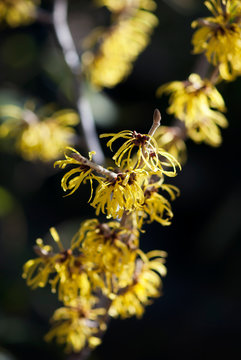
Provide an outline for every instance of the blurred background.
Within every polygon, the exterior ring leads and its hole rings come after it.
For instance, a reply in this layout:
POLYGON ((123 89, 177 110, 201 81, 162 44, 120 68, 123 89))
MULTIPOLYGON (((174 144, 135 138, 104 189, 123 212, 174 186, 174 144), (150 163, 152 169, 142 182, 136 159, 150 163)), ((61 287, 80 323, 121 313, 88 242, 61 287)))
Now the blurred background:
MULTIPOLYGON (((147 227, 141 238, 142 250, 162 249, 168 252, 167 268, 168 274, 164 281, 163 295, 147 308, 143 319, 113 320, 104 338, 103 344, 94 351, 90 359, 96 360, 121 359, 145 360, 170 359, 235 359, 240 357, 241 313, 240 307, 241 293, 241 206, 240 138, 241 126, 240 116, 241 83, 241 77, 234 82, 223 83, 218 87, 226 102, 229 127, 223 131, 223 145, 217 149, 187 141, 188 159, 181 172, 170 182, 180 188, 181 195, 173 204, 174 218, 171 226, 165 227, 155 223, 147 227)), ((37 237, 45 238, 49 228, 55 225, 66 242, 74 235, 83 219, 94 217, 94 209, 87 205, 89 194, 88 185, 81 187, 72 197, 64 197, 60 184, 62 172, 53 168, 52 163, 29 162, 1 147, 0 161, 0 360, 28 359, 65 359, 62 350, 54 344, 46 344, 42 338, 49 328, 49 319, 58 304, 49 288, 30 290, 21 276, 23 263, 35 256, 32 248, 37 237)), ((164 83, 175 80, 184 80, 200 63, 200 58, 191 54, 192 19, 208 14, 201 0, 167 0, 158 2, 157 14, 159 18, 159 24, 148 47, 139 57, 130 76, 124 82, 112 89, 97 93, 91 92, 89 97, 99 133, 133 129, 144 133, 149 130, 154 109, 159 108, 162 114, 162 125, 169 125, 172 120, 165 112, 168 98, 157 99, 155 95, 157 87, 164 83)), ((55 103, 60 108, 72 107, 72 78, 59 49, 56 45, 51 26, 35 23, 29 26, 14 28, 1 27, 0 46, 0 104, 13 103, 22 104, 30 98, 42 104, 55 103)), ((106 22, 106 12, 93 7, 89 1, 71 0, 69 12, 70 25, 77 47, 93 27, 106 22)), ((42 1, 42 8, 51 12, 49 1, 42 1)))

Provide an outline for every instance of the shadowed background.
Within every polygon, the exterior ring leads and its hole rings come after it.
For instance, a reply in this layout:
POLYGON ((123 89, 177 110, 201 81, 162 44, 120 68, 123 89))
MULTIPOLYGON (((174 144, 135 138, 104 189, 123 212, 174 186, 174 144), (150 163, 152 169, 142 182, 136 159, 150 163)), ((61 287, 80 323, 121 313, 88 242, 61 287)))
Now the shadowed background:
MULTIPOLYGON (((163 295, 147 308, 143 319, 113 320, 104 338, 103 344, 93 352, 90 359, 96 360, 109 359, 163 360, 184 358, 210 360, 214 357, 232 359, 240 357, 241 314, 240 309, 241 291, 240 287, 241 273, 241 231, 240 114, 241 78, 234 82, 221 84, 218 88, 224 97, 228 110, 229 127, 223 131, 223 144, 219 149, 187 141, 188 159, 181 172, 170 182, 180 188, 181 196, 173 204, 174 218, 171 226, 165 228, 156 223, 146 226, 146 232, 140 237, 143 250, 161 249, 168 252, 167 268, 169 273, 164 280, 163 295)), ((94 217, 94 209, 87 205, 89 194, 89 185, 83 185, 73 196, 64 198, 60 183, 62 172, 49 165, 27 162, 14 154, 9 154, 2 148, 0 155, 0 282, 0 360, 8 360, 32 358, 39 359, 64 359, 64 353, 54 344, 44 344, 43 337, 49 328, 49 319, 55 309, 59 305, 48 287, 31 291, 21 277, 22 265, 30 258, 35 256, 32 250, 36 237, 46 237, 49 227, 56 226, 67 245, 83 219, 94 217)), ((146 133, 151 126, 153 110, 157 107, 162 113, 162 125, 169 125, 172 120, 165 112, 168 98, 156 99, 155 92, 158 86, 166 82, 185 79, 197 66, 203 66, 198 57, 191 55, 191 21, 207 13, 202 1, 192 0, 167 0, 158 2, 157 14, 160 22, 152 38, 152 42, 136 62, 132 73, 127 80, 113 89, 98 93, 90 93, 90 100, 96 120, 98 133, 131 129, 146 133)), ((70 73, 64 62, 61 52, 56 46, 49 26, 35 24, 15 29, 1 28, 0 53, 0 104, 12 102, 23 102, 30 98, 38 99, 40 103, 57 103, 60 108, 71 106, 72 92, 72 81, 70 73)), ((88 1, 71 0, 69 20, 77 46, 94 26, 106 23, 108 17, 105 11, 94 9, 88 1)), ((49 3, 45 1, 42 7, 50 11, 49 3)))

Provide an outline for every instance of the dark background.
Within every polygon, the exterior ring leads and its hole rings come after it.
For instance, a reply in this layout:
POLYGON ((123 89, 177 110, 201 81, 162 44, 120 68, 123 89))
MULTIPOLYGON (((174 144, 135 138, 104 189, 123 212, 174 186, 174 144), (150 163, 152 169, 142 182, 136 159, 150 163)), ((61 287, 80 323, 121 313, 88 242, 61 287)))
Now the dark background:
MULTIPOLYGON (((92 360, 125 359, 151 360, 162 359, 235 359, 241 356, 240 346, 241 254, 241 223, 240 122, 241 78, 233 82, 220 84, 218 88, 224 97, 228 110, 229 127, 223 131, 223 145, 217 149, 187 141, 188 161, 179 175, 171 181, 181 189, 181 196, 173 203, 174 217, 171 227, 151 224, 141 238, 141 246, 143 250, 162 249, 168 252, 167 268, 168 274, 164 281, 163 296, 147 308, 143 319, 112 320, 102 345, 92 353, 92 360)), ((32 250, 36 237, 45 237, 50 226, 55 226, 68 242, 83 219, 94 216, 94 210, 88 206, 89 188, 83 185, 73 196, 64 198, 60 185, 62 173, 45 164, 26 162, 15 154, 3 150, 0 154, 0 282, 0 360, 28 359, 64 359, 63 351, 54 344, 44 344, 43 337, 49 328, 49 319, 58 304, 55 297, 48 288, 31 291, 21 277, 22 265, 30 258, 35 256, 32 250)), ((164 125, 170 124, 172 119, 166 115, 167 98, 157 99, 154 94, 158 86, 168 81, 185 79, 200 62, 199 57, 191 54, 191 21, 208 13, 200 0, 168 0, 158 2, 157 13, 160 23, 152 38, 152 42, 136 62, 132 73, 127 80, 113 89, 91 95, 90 99, 96 119, 98 133, 131 129, 146 133, 150 128, 153 112, 156 107, 162 112, 164 125)), ((42 104, 54 102, 61 108, 70 107, 72 96, 72 77, 65 65, 60 51, 56 46, 51 27, 36 23, 30 26, 13 29, 1 28, 0 45, 0 104, 12 102, 22 103, 32 97, 42 104)), ((93 8, 88 1, 71 0, 69 20, 77 45, 94 26, 107 22, 107 12, 93 8)), ((51 4, 46 0, 42 5, 45 10, 51 10, 51 4)))

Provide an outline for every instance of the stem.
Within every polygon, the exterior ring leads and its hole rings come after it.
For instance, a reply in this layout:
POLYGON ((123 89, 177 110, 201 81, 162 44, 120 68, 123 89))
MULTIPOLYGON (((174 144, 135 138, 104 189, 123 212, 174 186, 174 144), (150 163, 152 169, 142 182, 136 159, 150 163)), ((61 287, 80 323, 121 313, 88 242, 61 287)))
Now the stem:
MULTIPOLYGON (((133 218, 133 213, 128 213, 125 211, 124 211, 121 219, 120 220, 120 226, 123 228, 125 228, 131 231, 132 230, 134 230, 135 226, 135 224, 133 218)), ((127 244, 129 240, 130 241, 133 235, 132 233, 128 234, 128 236, 124 235, 121 235, 125 237, 125 241, 127 244)))
POLYGON ((216 84, 219 78, 219 66, 216 66, 213 71, 210 77, 210 82, 214 85, 216 84))
POLYGON ((128 212, 124 211, 121 219, 120 222, 121 227, 125 227, 128 217, 127 213, 128 212))
MULTIPOLYGON (((151 127, 148 133, 148 135, 153 136, 160 125, 161 123, 161 114, 159 110, 157 109, 154 110, 153 118, 153 122, 151 127)), ((146 144, 143 144, 142 147, 143 156, 146 158, 147 151, 146 150, 146 144)), ((139 166, 137 162, 134 168, 135 170, 137 166, 138 165, 140 169, 143 164, 143 159, 141 159, 139 163, 139 166)), ((148 144, 147 147, 148 149, 148 144)))
POLYGON ((67 16, 68 6, 66 0, 55 0, 54 4, 53 15, 53 23, 57 38, 62 49, 65 60, 67 64, 71 70, 75 75, 79 75, 80 65, 80 59, 71 34, 67 21, 67 16))
POLYGON ((100 165, 93 162, 81 155, 76 153, 72 153, 71 156, 73 158, 79 162, 83 165, 85 165, 96 171, 98 173, 106 177, 111 181, 116 180, 117 176, 117 174, 113 172, 108 170, 100 165))
POLYGON ((208 73, 210 68, 210 64, 207 60, 206 56, 203 54, 202 54, 198 56, 196 61, 191 72, 193 73, 197 73, 202 78, 206 77, 207 73, 208 73))
POLYGON ((23 112, 23 121, 27 123, 29 125, 31 125, 39 123, 39 119, 36 114, 32 111, 28 109, 24 109, 23 112))
POLYGON ((161 114, 159 110, 157 109, 155 109, 153 116, 153 123, 148 133, 151 136, 153 136, 160 125, 161 123, 161 114))
POLYGON ((218 27, 218 25, 214 23, 208 21, 208 20, 201 18, 198 19, 194 21, 197 23, 199 24, 197 25, 209 27, 213 29, 217 29, 218 27))
POLYGON ((87 99, 83 93, 83 85, 80 80, 81 78, 81 60, 75 45, 73 39, 67 20, 68 12, 67 0, 54 0, 53 17, 53 26, 57 41, 63 53, 65 61, 72 73, 75 92, 75 103, 80 116, 81 126, 84 135, 86 146, 89 151, 93 150, 96 152, 95 159, 96 163, 104 163, 104 155, 100 145, 95 126, 93 115, 91 111, 91 108, 87 99))
POLYGON ((34 251, 36 254, 37 255, 40 257, 47 259, 55 255, 54 254, 53 252, 48 252, 45 250, 36 245, 34 247, 34 251))

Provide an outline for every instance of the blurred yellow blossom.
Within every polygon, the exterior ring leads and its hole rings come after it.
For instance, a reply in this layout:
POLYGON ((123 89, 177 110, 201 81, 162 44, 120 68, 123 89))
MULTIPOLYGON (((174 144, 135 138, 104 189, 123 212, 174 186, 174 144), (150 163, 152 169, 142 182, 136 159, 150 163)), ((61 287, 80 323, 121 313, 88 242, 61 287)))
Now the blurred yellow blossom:
POLYGON ((15 27, 28 24, 35 20, 36 14, 36 7, 40 4, 40 0, 1 0, 0 5, 0 23, 5 23, 11 27, 15 27))
POLYGON ((86 265, 89 277, 94 288, 100 288, 104 294, 110 297, 120 289, 128 285, 133 274, 135 266, 136 252, 139 245, 139 232, 133 229, 131 230, 121 226, 120 222, 114 221, 106 223, 99 223, 95 218, 88 223, 89 231, 84 235, 84 239, 81 250, 87 262, 86 265))
POLYGON ((185 141, 186 133, 185 129, 182 129, 181 125, 179 126, 160 126, 157 130, 155 134, 155 138, 159 146, 176 158, 179 163, 183 165, 186 161, 187 157, 187 151, 185 141))
POLYGON ((192 24, 193 28, 199 27, 199 29, 194 33, 192 41, 194 48, 194 53, 196 54, 204 52, 209 62, 215 66, 219 66, 220 75, 226 80, 233 80, 236 76, 241 74, 241 4, 240 0, 206 0, 204 3, 214 16, 196 20, 192 24))
POLYGON ((63 110, 55 112, 50 115, 45 115, 43 109, 36 112, 26 107, 22 108, 16 105, 5 105, 0 107, 0 117, 3 121, 0 126, 0 138, 12 139, 15 144, 16 151, 25 159, 29 161, 39 160, 45 162, 51 161, 57 158, 63 151, 63 149, 73 141, 76 133, 73 127, 79 123, 79 117, 73 110, 63 110))
POLYGON ((132 283, 117 294, 116 298, 113 301, 109 310, 110 316, 115 317, 119 316, 125 318, 135 315, 140 318, 143 315, 145 306, 151 304, 151 299, 161 296, 162 279, 160 278, 166 275, 165 258, 167 254, 165 252, 157 250, 144 254, 140 249, 139 251, 141 258, 137 259, 135 272, 133 276, 132 283))
POLYGON ((214 85, 208 79, 201 79, 198 74, 191 74, 187 81, 175 81, 164 85, 158 88, 157 93, 158 97, 164 93, 170 94, 168 113, 173 115, 180 120, 185 122, 188 136, 198 143, 203 141, 212 146, 219 146, 222 140, 219 127, 226 127, 228 124, 226 117, 221 113, 226 111, 224 100, 214 85))
POLYGON ((128 7, 132 7, 136 8, 138 6, 143 9, 151 11, 155 10, 156 6, 156 5, 155 1, 151 0, 118 0, 120 1, 112 0, 96 0, 96 3, 101 6, 105 6, 112 12, 117 12, 117 13, 128 7))
POLYGON ((173 214, 170 203, 164 196, 158 193, 159 190, 166 191, 169 195, 172 201, 179 195, 179 189, 172 185, 168 184, 163 184, 163 178, 160 181, 152 183, 151 182, 145 186, 144 190, 145 200, 143 207, 143 211, 148 215, 149 218, 148 223, 155 221, 159 222, 161 225, 166 226, 171 224, 171 220, 173 216, 173 214))
POLYGON ((94 348, 101 343, 98 333, 103 327, 100 319, 100 315, 104 315, 105 310, 101 308, 94 308, 95 302, 94 298, 87 300, 83 298, 79 298, 72 301, 68 306, 59 308, 55 311, 51 321, 53 324, 52 329, 46 334, 45 339, 46 341, 50 341, 55 337, 58 344, 64 344, 67 352, 80 352, 85 346, 89 346, 90 348, 94 348))
POLYGON ((155 26, 157 26, 158 20, 154 14, 149 11, 154 11, 155 3, 151 0, 143 0, 139 1, 133 0, 124 0, 120 1, 106 0, 100 0, 99 5, 106 6, 113 12, 112 23, 110 27, 101 31, 95 31, 89 38, 91 41, 87 39, 86 43, 91 43, 90 47, 94 48, 85 51, 82 57, 84 71, 89 81, 98 89, 105 87, 111 88, 126 78, 132 70, 132 64, 149 43, 151 34, 155 26))

